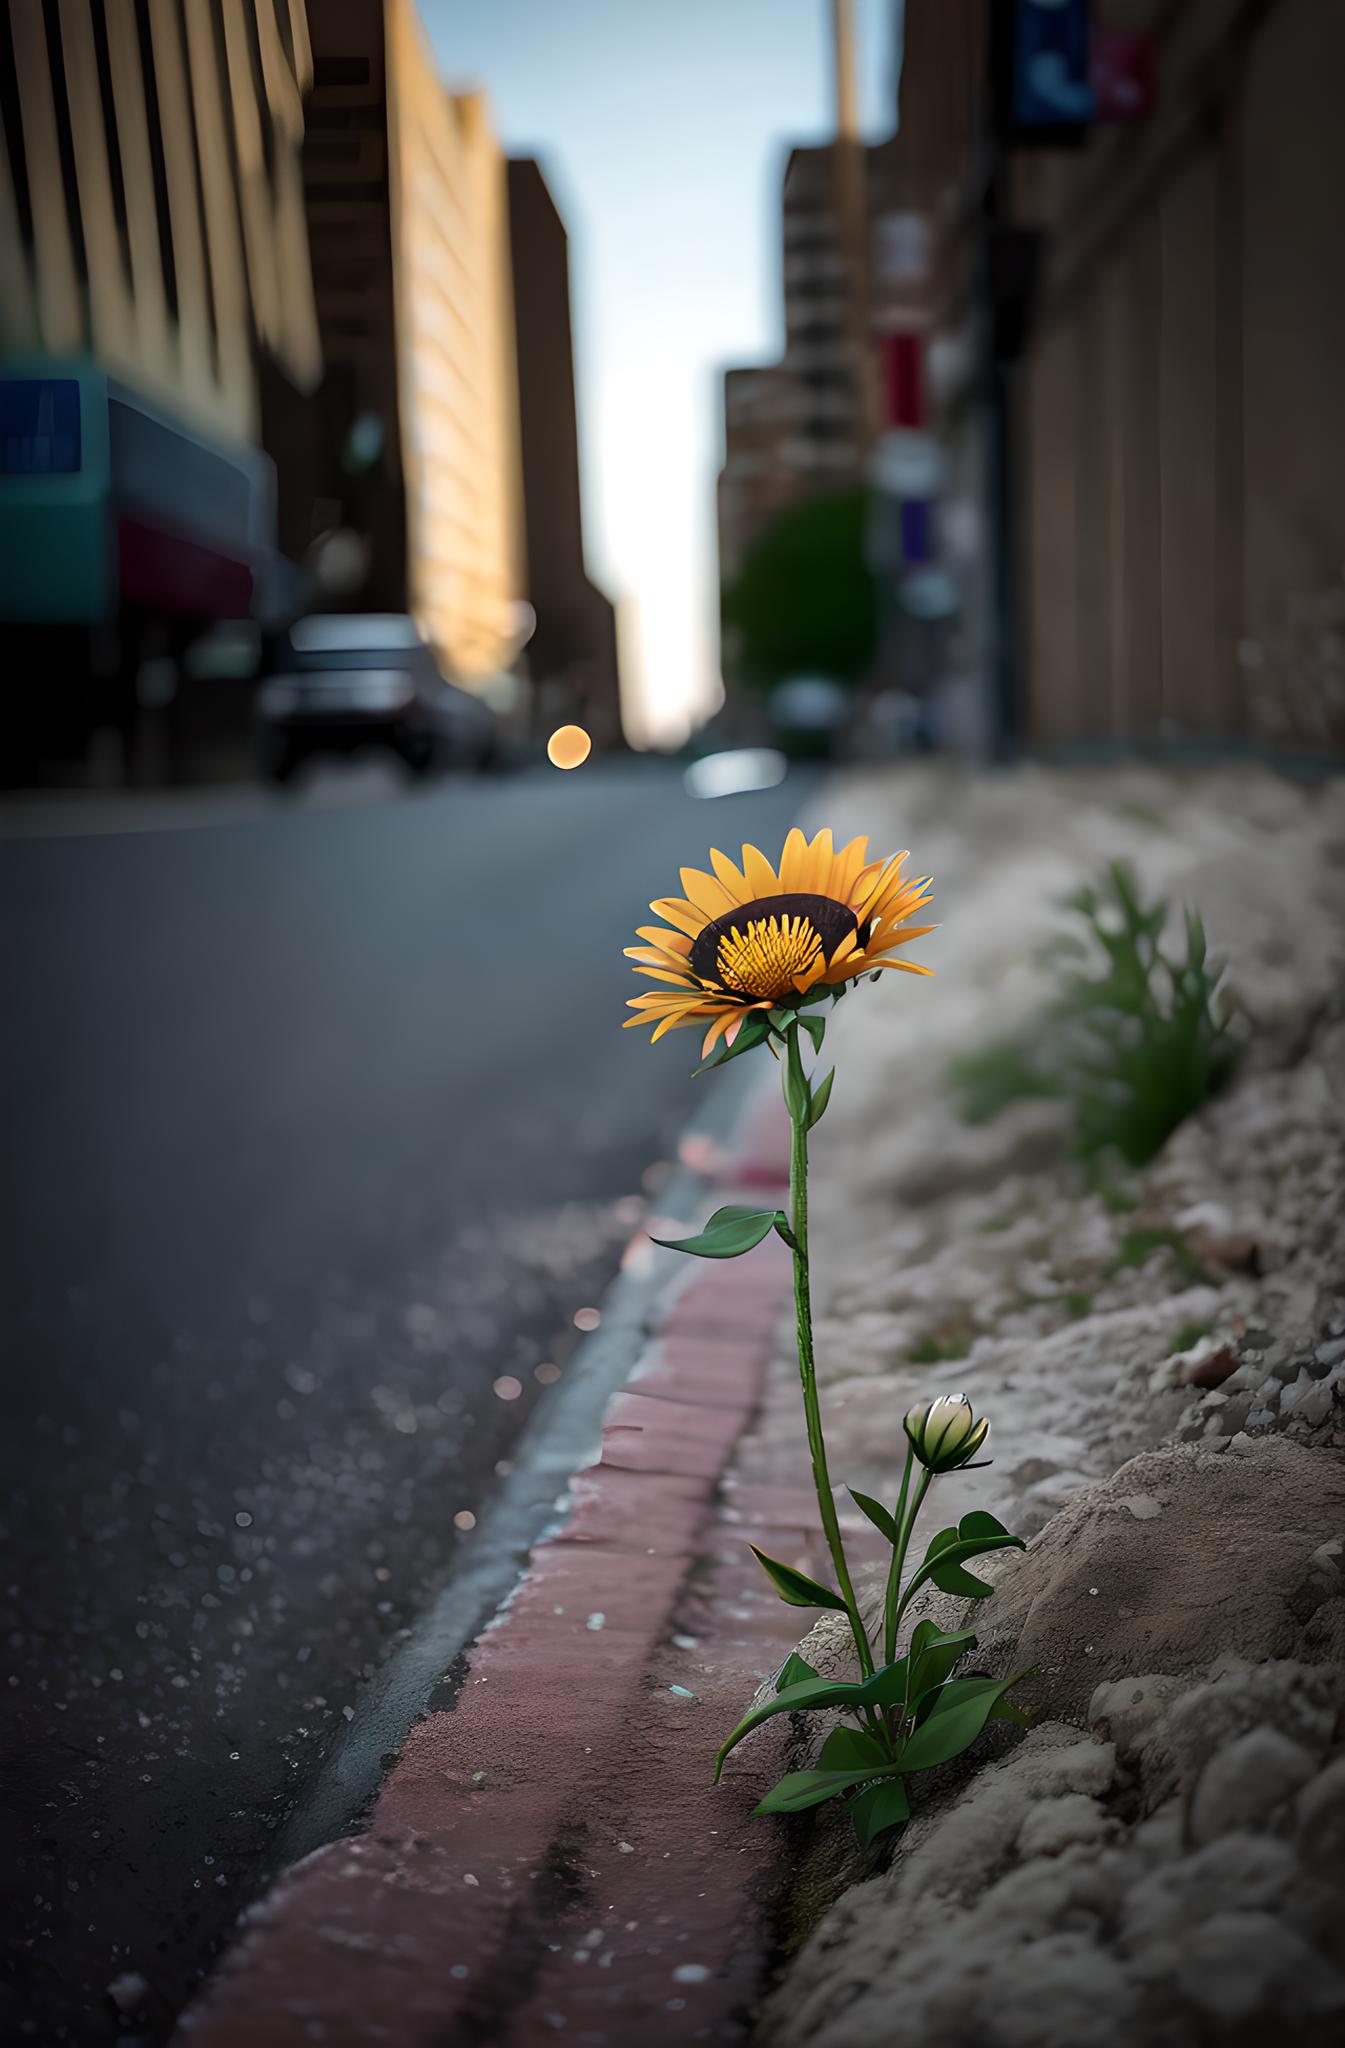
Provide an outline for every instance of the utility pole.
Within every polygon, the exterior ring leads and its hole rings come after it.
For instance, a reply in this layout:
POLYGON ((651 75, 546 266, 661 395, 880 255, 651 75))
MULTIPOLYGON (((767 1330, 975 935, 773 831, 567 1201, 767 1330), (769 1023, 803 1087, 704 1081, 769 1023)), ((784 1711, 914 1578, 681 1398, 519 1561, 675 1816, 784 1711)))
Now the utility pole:
POLYGON ((840 247, 846 274, 845 314, 857 410, 855 448, 861 462, 866 461, 878 429, 870 311, 869 249, 865 150, 860 134, 856 80, 853 0, 831 0, 835 100, 834 201, 840 247))

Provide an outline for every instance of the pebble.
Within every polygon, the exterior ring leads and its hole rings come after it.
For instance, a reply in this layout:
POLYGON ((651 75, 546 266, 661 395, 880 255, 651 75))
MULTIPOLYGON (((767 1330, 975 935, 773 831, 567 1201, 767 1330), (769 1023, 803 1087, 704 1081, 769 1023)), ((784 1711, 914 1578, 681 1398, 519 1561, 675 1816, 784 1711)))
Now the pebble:
POLYGON ((138 2011, 143 2004, 148 1987, 145 1977, 137 1972, 124 1972, 107 1985, 107 1995, 123 2016, 129 2016, 138 2011))
POLYGON ((1281 1411, 1311 1427, 1317 1427, 1328 1418, 1333 1404, 1332 1389, 1328 1383, 1315 1380, 1304 1367, 1293 1384, 1284 1388, 1280 1402, 1281 1411))

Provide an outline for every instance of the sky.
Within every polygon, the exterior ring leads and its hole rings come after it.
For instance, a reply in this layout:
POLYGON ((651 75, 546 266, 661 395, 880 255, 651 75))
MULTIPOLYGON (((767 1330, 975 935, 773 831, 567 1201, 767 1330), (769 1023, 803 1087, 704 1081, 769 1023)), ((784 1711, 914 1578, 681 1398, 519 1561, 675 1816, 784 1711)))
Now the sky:
MULTIPOLYGON (((716 374, 730 364, 773 360, 783 341, 779 272, 779 190, 787 146, 828 134, 832 91, 829 0, 420 0, 422 16, 447 83, 486 86, 498 135, 508 153, 537 155, 569 230, 587 567, 618 606, 627 727, 635 743, 675 743, 718 702, 714 480, 721 457, 721 409, 716 374)), ((890 131, 892 0, 856 0, 861 116, 871 137, 890 131)))

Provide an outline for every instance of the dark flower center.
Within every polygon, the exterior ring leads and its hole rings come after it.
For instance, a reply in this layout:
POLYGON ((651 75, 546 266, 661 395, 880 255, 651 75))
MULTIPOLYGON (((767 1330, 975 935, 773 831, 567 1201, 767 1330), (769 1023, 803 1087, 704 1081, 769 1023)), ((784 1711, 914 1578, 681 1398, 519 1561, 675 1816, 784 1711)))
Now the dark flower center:
POLYGON ((847 906, 826 896, 800 893, 774 895, 739 906, 707 924, 693 940, 689 960, 691 971, 703 980, 710 981, 736 994, 745 992, 726 979, 721 971, 721 943, 727 938, 746 938, 751 925, 774 920, 781 924, 801 918, 813 929, 828 959, 842 941, 857 930, 856 914, 847 906))

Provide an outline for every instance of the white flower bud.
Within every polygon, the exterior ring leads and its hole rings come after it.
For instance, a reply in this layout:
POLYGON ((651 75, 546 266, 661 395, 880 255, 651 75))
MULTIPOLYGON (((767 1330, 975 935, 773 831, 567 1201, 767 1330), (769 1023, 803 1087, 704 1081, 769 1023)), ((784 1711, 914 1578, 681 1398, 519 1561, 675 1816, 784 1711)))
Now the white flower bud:
POLYGON ((987 1419, 977 1420, 970 1402, 964 1395, 942 1396, 911 1409, 904 1418, 904 1427, 916 1458, 933 1474, 950 1472, 968 1463, 984 1443, 990 1427, 987 1419))

